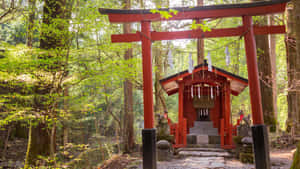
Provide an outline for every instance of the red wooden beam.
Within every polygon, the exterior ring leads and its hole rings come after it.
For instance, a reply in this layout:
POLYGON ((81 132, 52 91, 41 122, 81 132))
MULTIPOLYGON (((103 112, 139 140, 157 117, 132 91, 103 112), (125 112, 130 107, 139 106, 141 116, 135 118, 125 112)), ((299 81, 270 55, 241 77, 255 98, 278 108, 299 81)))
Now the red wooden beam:
MULTIPOLYGON (((222 76, 223 76, 227 78, 233 79, 237 81, 238 81, 243 84, 248 85, 248 83, 242 80, 229 75, 217 70, 218 69, 214 69, 213 67, 212 72, 213 72, 222 76)), ((179 79, 183 78, 190 75, 190 73, 186 73, 179 75, 169 79, 161 83, 163 85, 169 82, 179 79)), ((208 67, 206 66, 204 67, 200 67, 195 69, 193 72, 197 72, 203 70, 208 70, 208 67)))
MULTIPOLYGON (((248 30, 244 30, 244 27, 236 27, 238 28, 233 28, 213 29, 208 32, 204 32, 200 30, 177 31, 173 32, 151 32, 151 37, 149 36, 153 42, 154 41, 167 40, 184 39, 188 39, 207 38, 226 37, 237 36, 241 36, 248 30)), ((254 32, 256 35, 271 34, 281 34, 286 33, 285 26, 255 26, 254 28, 254 32)), ((141 40, 144 35, 139 32, 136 33, 128 34, 111 35, 111 39, 113 43, 126 42, 136 42, 141 41, 141 40)))
POLYGON ((152 76, 152 66, 151 45, 151 41, 145 36, 150 36, 150 28, 151 30, 150 22, 142 22, 142 26, 141 24, 143 34, 145 35, 142 39, 142 54, 143 60, 142 58, 143 70, 143 90, 144 110, 144 128, 149 129, 154 128, 154 123, 153 102, 153 97, 152 76))
POLYGON ((245 27, 246 28, 250 30, 245 34, 244 38, 245 44, 246 56, 248 72, 249 86, 250 92, 251 108, 252 112, 253 124, 264 124, 261 97, 260 85, 258 73, 257 59, 256 48, 255 36, 252 24, 252 17, 247 16, 243 16, 243 23, 245 27))
POLYGON ((221 5, 217 6, 205 6, 202 8, 196 8, 200 10, 189 10, 185 8, 182 8, 182 12, 179 8, 179 12, 175 16, 173 13, 173 17, 166 19, 161 17, 161 15, 156 13, 156 14, 151 13, 150 10, 134 10, 126 12, 119 10, 99 9, 99 12, 103 14, 108 14, 110 23, 115 23, 134 22, 149 21, 173 20, 199 19, 229 17, 248 16, 264 15, 276 13, 281 13, 285 11, 287 1, 282 1, 282 3, 273 3, 275 4, 270 3, 266 5, 248 5, 249 7, 245 6, 248 4, 227 5, 223 5, 224 7, 223 9, 221 5), (239 6, 236 5, 241 5, 239 6))

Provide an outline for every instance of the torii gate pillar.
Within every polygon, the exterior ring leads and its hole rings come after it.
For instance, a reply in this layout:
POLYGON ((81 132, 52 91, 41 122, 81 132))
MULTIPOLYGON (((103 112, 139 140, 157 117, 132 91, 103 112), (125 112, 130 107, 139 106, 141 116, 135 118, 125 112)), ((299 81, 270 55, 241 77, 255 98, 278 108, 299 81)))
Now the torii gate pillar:
POLYGON ((246 53, 248 73, 249 86, 252 112, 252 117, 253 121, 252 132, 255 159, 256 169, 270 169, 270 158, 269 154, 268 135, 266 127, 264 124, 262 107, 261 100, 261 96, 259 79, 258 74, 257 58, 255 36, 252 23, 252 16, 243 16, 243 25, 246 32, 244 37, 246 53))
POLYGON ((151 21, 141 21, 141 34, 142 48, 143 80, 143 90, 144 112, 144 128, 142 132, 143 150, 143 169, 157 169, 156 156, 156 131, 154 127, 153 99, 152 69, 151 40, 151 21))

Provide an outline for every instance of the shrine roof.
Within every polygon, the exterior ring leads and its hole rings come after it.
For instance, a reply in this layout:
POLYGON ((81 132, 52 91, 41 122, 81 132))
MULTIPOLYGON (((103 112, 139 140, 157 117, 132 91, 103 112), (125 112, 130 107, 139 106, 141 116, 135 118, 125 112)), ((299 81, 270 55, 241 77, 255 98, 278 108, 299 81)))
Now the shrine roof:
MULTIPOLYGON (((188 70, 183 71, 167 77, 163 79, 160 80, 161 85, 168 95, 171 95, 178 92, 178 81, 182 80, 186 77, 190 76, 200 71, 207 71, 208 69, 208 65, 205 60, 205 63, 196 66, 194 69, 193 73, 189 73, 188 70)), ((216 74, 225 78, 230 81, 230 85, 231 91, 232 94, 237 96, 238 95, 248 86, 248 80, 242 77, 229 72, 223 69, 213 66, 212 67, 212 72, 216 74)))

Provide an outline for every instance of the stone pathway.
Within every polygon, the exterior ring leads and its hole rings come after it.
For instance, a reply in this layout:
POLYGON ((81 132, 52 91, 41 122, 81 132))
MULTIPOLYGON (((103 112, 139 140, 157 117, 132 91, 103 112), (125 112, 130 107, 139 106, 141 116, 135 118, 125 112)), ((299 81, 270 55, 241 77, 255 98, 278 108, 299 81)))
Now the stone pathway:
MULTIPOLYGON (((255 169, 255 166, 252 164, 244 164, 237 160, 233 158, 228 158, 227 155, 223 156, 217 155, 219 156, 213 156, 216 154, 226 154, 227 152, 221 149, 217 148, 216 149, 210 148, 198 148, 197 155, 187 156, 186 155, 180 156, 180 153, 184 152, 184 154, 190 152, 194 153, 195 148, 184 148, 183 150, 179 151, 178 156, 174 156, 174 158, 170 161, 157 162, 157 169, 255 169)), ((271 165, 272 163, 271 169, 289 169, 291 165, 292 161, 292 150, 273 150, 270 155, 271 155, 271 165)), ((142 169, 142 161, 140 161, 139 165, 132 167, 127 167, 130 169, 142 169)))
POLYGON ((226 161, 224 157, 185 157, 187 158, 179 159, 173 159, 172 161, 166 162, 158 162, 158 169, 252 169, 256 168, 252 165, 248 164, 243 164, 236 160, 227 160, 226 161))
POLYGON ((177 159, 172 159, 172 161, 164 162, 158 162, 158 169, 250 169, 254 169, 254 165, 247 165, 243 164, 236 160, 231 159, 232 155, 226 151, 220 148, 181 148, 183 149, 178 149, 178 154, 177 159))
POLYGON ((232 155, 227 152, 216 152, 208 151, 210 152, 206 151, 182 151, 178 153, 179 157, 185 157, 189 156, 198 157, 232 157, 232 155))

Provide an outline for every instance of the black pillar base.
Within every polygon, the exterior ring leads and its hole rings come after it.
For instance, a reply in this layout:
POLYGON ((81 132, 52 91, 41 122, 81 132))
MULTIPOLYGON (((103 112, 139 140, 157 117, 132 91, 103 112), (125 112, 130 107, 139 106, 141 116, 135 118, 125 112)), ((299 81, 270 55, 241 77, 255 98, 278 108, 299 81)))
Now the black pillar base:
POLYGON ((155 169, 157 168, 156 159, 156 129, 143 129, 142 132, 143 150, 143 169, 155 169))
POLYGON ((269 149, 268 134, 267 129, 265 125, 253 125, 252 128, 253 146, 254 150, 255 162, 256 169, 270 169, 270 162, 269 149))

